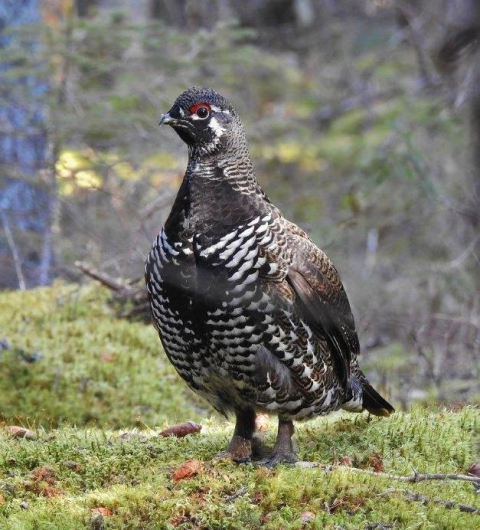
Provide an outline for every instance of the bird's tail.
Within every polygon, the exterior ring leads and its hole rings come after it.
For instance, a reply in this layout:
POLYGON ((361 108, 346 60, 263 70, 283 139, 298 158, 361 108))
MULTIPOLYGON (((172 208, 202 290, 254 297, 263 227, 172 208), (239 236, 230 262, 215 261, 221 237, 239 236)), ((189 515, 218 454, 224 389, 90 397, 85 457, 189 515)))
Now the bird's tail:
POLYGON ((387 402, 370 384, 367 380, 362 380, 361 382, 363 393, 363 409, 369 412, 374 415, 381 416, 388 416, 395 411, 392 405, 387 402))
POLYGON ((349 382, 349 390, 346 401, 342 404, 342 408, 351 412, 361 412, 365 410, 374 415, 381 416, 388 416, 396 410, 371 386, 371 385, 365 377, 360 371, 356 376, 352 377, 349 382))

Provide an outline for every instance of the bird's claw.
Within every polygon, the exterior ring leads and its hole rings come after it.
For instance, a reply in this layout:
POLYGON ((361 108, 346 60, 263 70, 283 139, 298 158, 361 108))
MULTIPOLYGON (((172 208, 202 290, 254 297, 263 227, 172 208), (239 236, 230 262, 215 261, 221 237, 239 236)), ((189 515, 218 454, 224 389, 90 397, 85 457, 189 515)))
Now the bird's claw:
POLYGON ((295 454, 291 452, 275 452, 265 459, 258 462, 261 466, 268 468, 272 468, 281 463, 294 464, 297 460, 295 454))

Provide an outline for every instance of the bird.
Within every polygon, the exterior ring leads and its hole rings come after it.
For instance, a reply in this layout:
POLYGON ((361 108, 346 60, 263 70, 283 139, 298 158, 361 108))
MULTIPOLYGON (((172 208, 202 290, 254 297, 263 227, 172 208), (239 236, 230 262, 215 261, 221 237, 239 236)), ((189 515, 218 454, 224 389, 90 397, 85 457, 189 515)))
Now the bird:
POLYGON ((188 165, 171 211, 146 260, 146 282, 153 323, 169 360, 190 388, 203 397, 222 415, 235 415, 234 433, 224 455, 236 462, 250 461, 256 455, 255 421, 257 414, 278 415, 278 431, 274 447, 263 462, 266 466, 295 462, 294 421, 306 420, 341 409, 356 412, 367 411, 374 415, 388 416, 395 410, 371 385, 357 363, 360 348, 351 307, 338 272, 326 254, 318 248, 306 232, 285 218, 259 185, 249 154, 246 133, 238 114, 228 100, 211 88, 194 86, 180 94, 169 111, 161 116, 160 125, 171 126, 188 147, 188 165))

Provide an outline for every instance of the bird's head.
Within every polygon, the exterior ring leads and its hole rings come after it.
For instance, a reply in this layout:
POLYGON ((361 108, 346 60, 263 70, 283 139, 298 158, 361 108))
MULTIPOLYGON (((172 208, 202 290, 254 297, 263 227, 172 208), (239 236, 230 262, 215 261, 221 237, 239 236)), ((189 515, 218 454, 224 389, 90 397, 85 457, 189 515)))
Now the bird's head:
POLYGON ((243 127, 235 110, 226 99, 209 87, 191 87, 178 97, 170 110, 161 116, 160 125, 167 124, 171 126, 188 146, 195 149, 201 154, 212 154, 226 147, 228 143, 243 135, 243 127))

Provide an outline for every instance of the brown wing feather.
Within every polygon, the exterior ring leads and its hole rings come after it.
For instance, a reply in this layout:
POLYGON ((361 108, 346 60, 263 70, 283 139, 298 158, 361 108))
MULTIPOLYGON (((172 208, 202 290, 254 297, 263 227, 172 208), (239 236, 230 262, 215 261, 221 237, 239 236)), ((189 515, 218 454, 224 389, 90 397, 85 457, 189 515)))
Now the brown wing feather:
POLYGON ((325 254, 315 247, 312 243, 308 243, 308 253, 300 253, 290 267, 287 276, 287 280, 297 296, 297 303, 303 317, 315 333, 326 337, 335 361, 337 372, 344 386, 347 385, 350 375, 350 367, 353 356, 359 353, 359 344, 352 312, 344 289, 338 273, 325 254))

